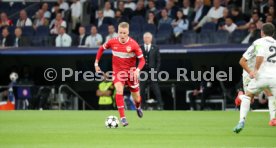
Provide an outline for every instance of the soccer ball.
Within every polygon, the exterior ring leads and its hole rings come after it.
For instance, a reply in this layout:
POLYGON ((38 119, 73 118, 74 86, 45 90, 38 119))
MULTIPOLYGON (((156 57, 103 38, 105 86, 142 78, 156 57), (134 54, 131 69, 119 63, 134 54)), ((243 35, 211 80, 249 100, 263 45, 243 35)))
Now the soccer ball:
POLYGON ((16 72, 12 72, 9 77, 11 78, 9 79, 13 82, 15 82, 18 78, 18 74, 16 72))
POLYGON ((105 122, 106 129, 107 128, 117 128, 119 124, 118 118, 115 116, 111 116, 113 115, 109 116, 108 116, 105 122))

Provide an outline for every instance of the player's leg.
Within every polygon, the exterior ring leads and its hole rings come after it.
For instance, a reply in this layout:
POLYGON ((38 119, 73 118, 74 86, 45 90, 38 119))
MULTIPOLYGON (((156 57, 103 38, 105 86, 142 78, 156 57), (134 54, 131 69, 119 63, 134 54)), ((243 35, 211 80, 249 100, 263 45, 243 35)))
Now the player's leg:
POLYGON ((137 113, 138 117, 142 118, 143 117, 143 113, 141 107, 141 102, 142 100, 140 94, 139 87, 133 88, 130 87, 131 94, 134 100, 137 113))
POLYGON ((268 97, 268 105, 270 117, 269 125, 272 126, 276 126, 276 120, 275 116, 276 108, 276 90, 274 89, 265 89, 264 91, 265 93, 268 97))
POLYGON ((127 126, 128 124, 126 120, 125 114, 124 111, 124 99, 123 95, 124 85, 122 82, 116 82, 114 85, 116 90, 116 94, 115 99, 116 99, 116 103, 120 117, 121 121, 123 125, 123 126, 127 126))

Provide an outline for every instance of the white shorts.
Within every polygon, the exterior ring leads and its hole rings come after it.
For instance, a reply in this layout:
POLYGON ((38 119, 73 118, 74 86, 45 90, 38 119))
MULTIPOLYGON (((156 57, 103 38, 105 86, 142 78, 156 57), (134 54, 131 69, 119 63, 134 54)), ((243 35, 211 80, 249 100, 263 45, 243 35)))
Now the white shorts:
POLYGON ((251 79, 250 83, 248 84, 247 91, 254 94, 254 95, 259 93, 265 89, 266 88, 267 88, 272 92, 275 97, 276 93, 276 78, 270 79, 272 78, 258 78, 260 79, 255 80, 257 79, 251 79))
POLYGON ((248 76, 250 75, 245 75, 247 76, 243 76, 243 88, 244 92, 246 92, 249 84, 252 79, 248 76))

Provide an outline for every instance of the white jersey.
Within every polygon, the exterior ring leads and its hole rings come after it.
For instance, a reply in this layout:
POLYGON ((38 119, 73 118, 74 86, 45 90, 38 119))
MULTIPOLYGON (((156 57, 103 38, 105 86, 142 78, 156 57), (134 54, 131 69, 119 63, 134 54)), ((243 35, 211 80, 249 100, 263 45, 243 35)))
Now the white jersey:
MULTIPOLYGON (((253 70, 254 70, 255 65, 256 61, 256 53, 253 45, 251 45, 246 51, 243 55, 243 57, 247 60, 247 64, 250 69, 253 70)), ((243 77, 249 77, 249 73, 248 75, 247 71, 243 70, 243 77)))
POLYGON ((260 78, 275 78, 276 70, 276 40, 271 37, 264 37, 262 38, 257 40, 253 42, 253 45, 256 52, 256 56, 260 56, 264 57, 263 63, 261 65, 257 75, 260 78))

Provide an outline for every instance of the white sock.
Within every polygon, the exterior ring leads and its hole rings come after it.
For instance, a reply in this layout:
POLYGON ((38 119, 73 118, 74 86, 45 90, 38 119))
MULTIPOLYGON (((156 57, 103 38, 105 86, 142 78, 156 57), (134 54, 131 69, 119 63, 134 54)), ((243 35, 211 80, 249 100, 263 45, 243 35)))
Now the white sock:
POLYGON ((276 99, 275 96, 269 96, 268 99, 268 105, 270 116, 270 120, 274 119, 275 118, 276 106, 275 107, 276 103, 276 99))
POLYGON ((240 95, 242 96, 239 96, 241 100, 240 111, 240 121, 238 122, 245 122, 245 118, 246 118, 248 111, 249 113, 250 107, 250 97, 244 95, 240 95))

